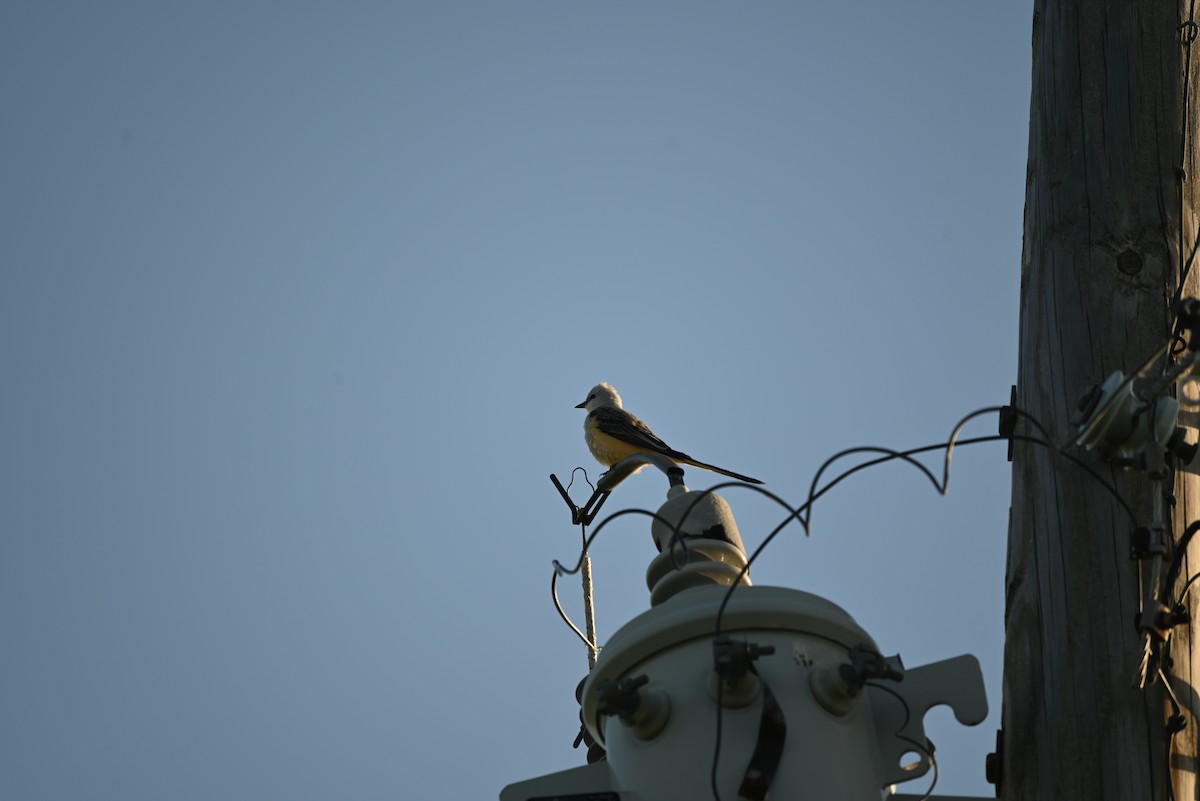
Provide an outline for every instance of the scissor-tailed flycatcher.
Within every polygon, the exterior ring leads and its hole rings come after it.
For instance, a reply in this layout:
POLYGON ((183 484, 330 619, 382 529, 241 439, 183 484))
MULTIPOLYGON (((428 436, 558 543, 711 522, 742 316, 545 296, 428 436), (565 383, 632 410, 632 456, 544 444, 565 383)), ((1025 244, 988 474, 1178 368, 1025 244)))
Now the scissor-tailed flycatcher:
POLYGON ((759 480, 695 460, 686 454, 671 448, 637 417, 622 408, 621 398, 613 387, 607 383, 601 383, 592 388, 585 401, 575 407, 586 409, 588 413, 584 423, 585 439, 591 453, 606 468, 633 454, 647 452, 661 454, 678 463, 702 468, 750 483, 763 484, 759 480))

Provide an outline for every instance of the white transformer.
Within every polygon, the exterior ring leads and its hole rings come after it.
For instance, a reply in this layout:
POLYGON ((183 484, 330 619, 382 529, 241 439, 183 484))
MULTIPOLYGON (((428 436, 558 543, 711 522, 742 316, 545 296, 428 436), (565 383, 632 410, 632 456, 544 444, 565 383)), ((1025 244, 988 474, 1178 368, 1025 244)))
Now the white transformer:
POLYGON ((609 639, 581 689, 582 717, 588 733, 605 750, 605 757, 584 766, 512 784, 501 792, 501 801, 697 801, 720 800, 817 799, 824 801, 879 801, 890 796, 892 785, 922 776, 931 768, 931 748, 924 733, 923 716, 932 705, 949 704, 959 722, 974 726, 986 718, 987 704, 979 663, 968 655, 912 669, 880 654, 872 638, 841 607, 813 594, 780 587, 752 586, 743 571, 746 559, 732 514, 720 496, 689 492, 682 485, 673 487, 659 515, 652 528, 661 552, 647 571, 653 607, 626 624, 609 639), (672 536, 679 519, 686 553, 672 536))

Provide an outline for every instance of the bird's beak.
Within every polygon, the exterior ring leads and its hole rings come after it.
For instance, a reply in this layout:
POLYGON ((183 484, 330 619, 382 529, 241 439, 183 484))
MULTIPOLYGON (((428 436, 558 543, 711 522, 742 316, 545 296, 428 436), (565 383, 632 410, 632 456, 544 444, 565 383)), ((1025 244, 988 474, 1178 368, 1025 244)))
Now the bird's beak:
POLYGON ((585 401, 575 406, 575 408, 580 409, 582 409, 586 407, 587 403, 586 399, 585 401))

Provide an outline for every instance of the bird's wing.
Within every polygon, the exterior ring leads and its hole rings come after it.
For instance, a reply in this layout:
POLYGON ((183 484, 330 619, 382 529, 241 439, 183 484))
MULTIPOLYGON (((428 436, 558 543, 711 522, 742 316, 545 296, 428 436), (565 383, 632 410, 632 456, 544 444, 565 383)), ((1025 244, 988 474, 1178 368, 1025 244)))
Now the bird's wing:
POLYGON ((600 407, 590 413, 599 431, 621 441, 643 450, 662 454, 675 458, 690 458, 685 455, 672 449, 643 422, 634 415, 622 409, 610 407, 600 407))

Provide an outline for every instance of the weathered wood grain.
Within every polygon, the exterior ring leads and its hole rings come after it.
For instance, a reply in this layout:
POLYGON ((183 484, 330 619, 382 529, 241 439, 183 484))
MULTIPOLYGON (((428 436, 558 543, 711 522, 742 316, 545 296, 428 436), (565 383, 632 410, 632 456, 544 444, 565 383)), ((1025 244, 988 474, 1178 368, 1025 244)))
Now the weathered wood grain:
MULTIPOLYGON (((1035 0, 1031 110, 1022 272, 1018 404, 1041 420, 1061 444, 1068 436, 1078 394, 1116 369, 1133 370, 1168 339, 1171 323, 1169 303, 1179 284, 1177 167, 1180 159, 1185 51, 1178 26, 1187 19, 1188 5, 1160 0, 1035 0)), ((1006 637, 1003 709, 1004 749, 1001 796, 1009 801, 1074 799, 1137 801, 1168 799, 1168 737, 1163 727, 1170 710, 1160 683, 1142 691, 1134 685, 1143 645, 1134 623, 1139 594, 1137 565, 1129 559, 1131 521, 1098 483, 1051 451, 1020 443, 1015 446, 1006 596, 1006 637)), ((1093 463, 1132 506, 1141 524, 1153 521, 1161 485, 1107 466, 1097 456, 1093 463)), ((1188 712, 1189 728, 1174 740, 1177 798, 1195 799, 1196 718, 1188 712)), ((1187 626, 1177 628, 1174 650, 1178 692, 1195 702, 1190 686, 1197 667, 1187 626)), ((1174 523, 1176 535, 1200 510, 1200 482, 1189 476, 1178 481, 1174 523)), ((1194 203, 1196 157, 1186 165, 1188 202, 1194 203)), ((1184 228, 1189 253, 1197 230, 1190 209, 1184 228)), ((1196 88, 1200 52, 1193 54, 1191 87, 1196 88)), ((1195 277, 1188 278, 1186 294, 1200 294, 1195 277)), ((1187 114, 1193 137, 1198 103, 1187 114)), ((1196 617, 1200 589, 1189 599, 1196 617)), ((1200 550, 1193 548, 1192 569, 1200 564, 1200 550)))

